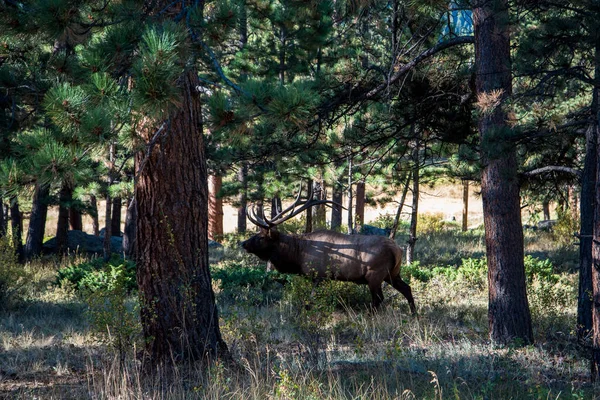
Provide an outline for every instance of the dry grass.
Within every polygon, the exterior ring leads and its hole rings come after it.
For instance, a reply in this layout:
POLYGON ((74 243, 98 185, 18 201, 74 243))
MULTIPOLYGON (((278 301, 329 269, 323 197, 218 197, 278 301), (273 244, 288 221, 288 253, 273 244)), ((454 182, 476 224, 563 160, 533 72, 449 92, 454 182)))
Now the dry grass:
MULTIPOLYGON (((235 360, 235 366, 222 363, 188 365, 168 370, 144 371, 132 352, 123 362, 107 347, 96 340, 85 314, 86 306, 73 292, 51 284, 60 263, 49 260, 27 266, 34 276, 29 299, 20 307, 0 315, 0 397, 28 399, 360 399, 524 399, 589 399, 600 393, 588 382, 588 363, 574 336, 576 306, 575 291, 576 275, 570 272, 563 272, 560 279, 568 298, 548 298, 532 291, 536 342, 534 346, 498 349, 489 345, 487 334, 487 292, 477 283, 437 276, 425 283, 413 280, 412 285, 419 308, 419 318, 411 317, 405 300, 389 287, 385 288, 386 304, 378 313, 367 310, 358 291, 356 302, 342 304, 335 299, 314 297, 309 308, 294 297, 300 289, 290 284, 271 288, 277 295, 264 297, 259 288, 241 289, 232 294, 215 284, 220 310, 222 332, 235 360)), ((482 239, 476 234, 461 237, 445 232, 422 238, 420 259, 431 259, 431 265, 452 264, 458 253, 462 257, 480 256, 482 239)), ((223 268, 219 261, 233 260, 242 264, 254 261, 233 249, 225 249, 210 255, 215 268, 223 268)), ((554 251, 546 236, 537 242, 529 237, 528 252, 554 251)), ((356 291, 355 285, 340 288, 340 293, 356 291)))

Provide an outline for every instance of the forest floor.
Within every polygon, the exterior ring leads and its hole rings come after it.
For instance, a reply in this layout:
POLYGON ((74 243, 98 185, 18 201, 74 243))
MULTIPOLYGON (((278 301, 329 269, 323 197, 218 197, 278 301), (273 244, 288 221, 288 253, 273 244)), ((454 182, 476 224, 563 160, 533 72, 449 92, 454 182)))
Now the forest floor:
MULTIPOLYGON (((415 256, 420 262, 404 268, 404 277, 412 286, 418 308, 418 317, 411 316, 405 299, 386 284, 384 306, 375 312, 368 309, 369 295, 367 288, 349 283, 326 282, 315 288, 308 280, 269 274, 256 258, 242 253, 234 244, 240 238, 228 236, 223 249, 211 250, 211 266, 220 317, 220 329, 236 364, 214 363, 207 368, 200 364, 181 366, 174 370, 142 371, 137 355, 142 347, 134 293, 117 299, 108 291, 100 311, 93 299, 66 283, 56 284, 57 271, 67 267, 76 268, 87 260, 80 256, 40 259, 26 266, 26 300, 0 313, 0 399, 347 399, 600 399, 600 387, 590 383, 586 349, 575 338, 577 279, 577 248, 557 230, 553 233, 526 230, 528 293, 535 335, 535 345, 497 348, 489 344, 487 322, 487 288, 482 229, 473 229, 463 233, 444 216, 424 218, 415 256), (112 302, 120 299, 127 305, 126 312, 115 312, 112 302)), ((396 240, 403 244, 406 231, 402 231, 396 240)))

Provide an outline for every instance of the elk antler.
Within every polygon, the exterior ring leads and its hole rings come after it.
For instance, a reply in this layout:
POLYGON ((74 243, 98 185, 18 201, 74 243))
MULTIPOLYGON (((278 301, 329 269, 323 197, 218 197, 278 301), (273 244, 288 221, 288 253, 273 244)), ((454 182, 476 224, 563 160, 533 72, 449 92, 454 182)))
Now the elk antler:
POLYGON ((250 221, 256 225, 266 229, 272 228, 294 217, 304 211, 314 206, 321 205, 331 206, 335 205, 344 209, 346 208, 336 202, 328 200, 315 200, 313 197, 313 190, 310 184, 308 190, 308 195, 306 200, 302 200, 302 183, 301 181, 298 193, 294 202, 288 207, 280 211, 271 219, 265 218, 264 209, 260 206, 261 216, 257 213, 255 205, 247 208, 247 214, 250 221))

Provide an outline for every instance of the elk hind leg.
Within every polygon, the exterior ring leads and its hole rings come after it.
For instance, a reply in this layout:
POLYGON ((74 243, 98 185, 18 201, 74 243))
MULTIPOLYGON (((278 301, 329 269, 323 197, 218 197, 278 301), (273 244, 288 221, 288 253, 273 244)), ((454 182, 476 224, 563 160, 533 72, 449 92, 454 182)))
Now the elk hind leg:
POLYGON ((379 307, 383 301, 384 298, 383 293, 381 282, 369 282, 368 286, 371 293, 372 298, 371 307, 374 309, 380 308, 379 307))
POLYGON ((410 286, 399 277, 401 276, 396 276, 395 278, 391 279, 391 283, 393 287, 397 290, 405 297, 409 304, 410 309, 412 314, 416 316, 416 308, 414 300, 410 286))

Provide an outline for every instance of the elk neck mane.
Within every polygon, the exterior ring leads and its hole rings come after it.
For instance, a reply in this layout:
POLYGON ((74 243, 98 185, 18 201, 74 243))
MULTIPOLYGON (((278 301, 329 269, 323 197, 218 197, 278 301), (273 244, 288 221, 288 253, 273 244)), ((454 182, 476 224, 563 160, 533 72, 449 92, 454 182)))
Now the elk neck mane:
POLYGON ((301 260, 303 248, 303 241, 302 239, 304 235, 292 235, 281 233, 279 235, 279 240, 269 259, 278 271, 284 273, 300 274, 302 271, 301 266, 302 260, 301 260))

